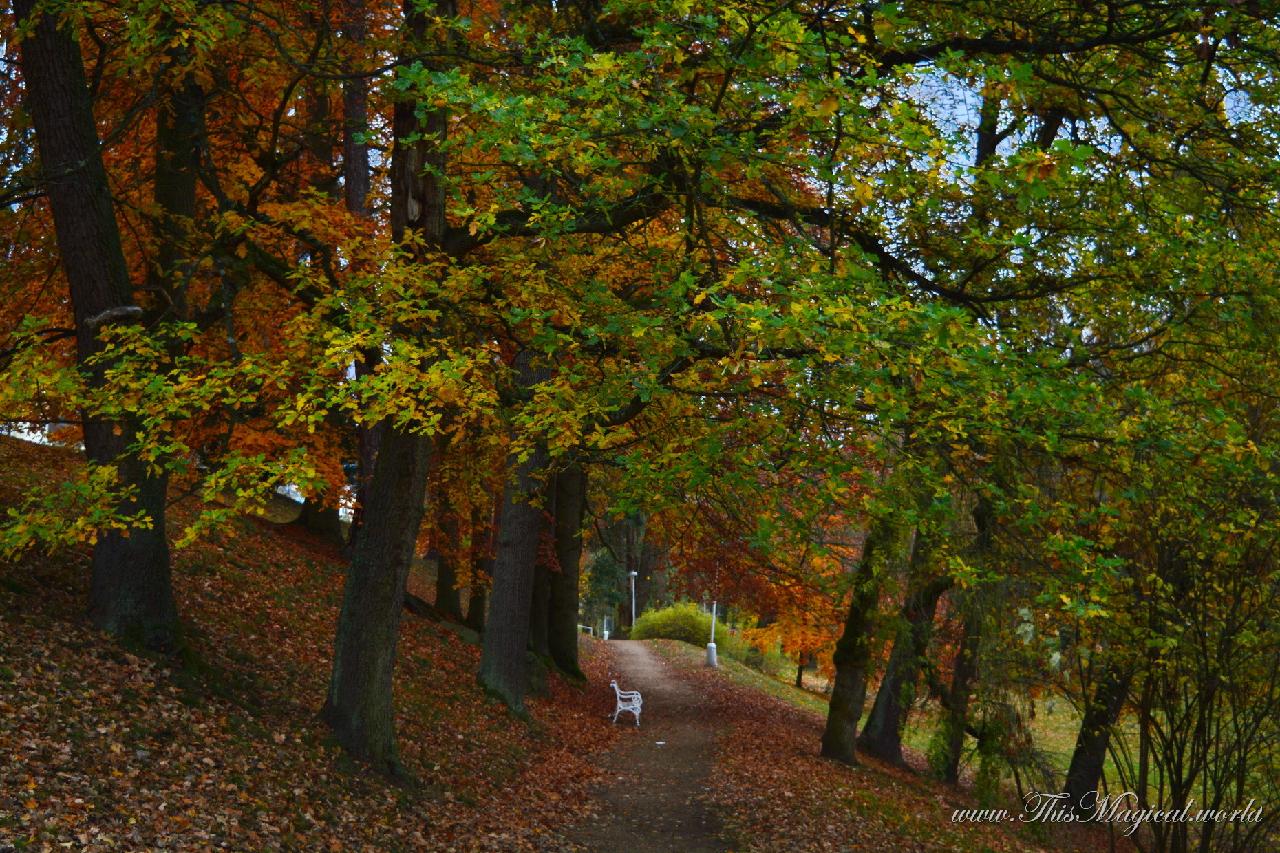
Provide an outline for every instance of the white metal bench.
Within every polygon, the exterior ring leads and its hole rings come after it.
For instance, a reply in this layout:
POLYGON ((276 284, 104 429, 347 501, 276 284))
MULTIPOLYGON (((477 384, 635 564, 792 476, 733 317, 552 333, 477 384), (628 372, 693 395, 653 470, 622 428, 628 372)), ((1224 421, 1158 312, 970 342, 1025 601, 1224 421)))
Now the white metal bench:
POLYGON ((609 682, 615 691, 617 703, 612 722, 616 723, 619 714, 625 712, 631 712, 634 716, 636 727, 640 725, 639 720, 642 708, 642 697, 639 691, 625 691, 620 689, 616 680, 609 682))

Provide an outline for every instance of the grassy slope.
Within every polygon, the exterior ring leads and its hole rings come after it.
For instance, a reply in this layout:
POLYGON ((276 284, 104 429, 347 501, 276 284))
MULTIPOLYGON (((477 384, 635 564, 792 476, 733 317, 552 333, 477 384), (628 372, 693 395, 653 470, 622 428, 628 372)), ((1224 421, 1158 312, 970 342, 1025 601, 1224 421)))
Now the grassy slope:
MULTIPOLYGON (((315 718, 325 690, 342 579, 339 555, 290 530, 262 521, 244 520, 233 531, 175 554, 175 586, 191 650, 180 658, 159 659, 135 654, 90 629, 82 618, 87 583, 87 551, 72 552, 0 566, 0 845, 68 845, 76 849, 231 849, 240 850, 559 849, 554 829, 589 810, 590 756, 612 740, 605 691, 585 691, 553 680, 551 697, 531 701, 532 726, 515 721, 474 684, 479 652, 441 625, 406 615, 399 651, 397 697, 403 758, 423 784, 405 791, 351 770, 315 718)), ((69 452, 0 437, 0 508, 68 473, 77 460, 69 452)), ((608 666, 606 644, 590 643, 584 666, 598 684, 608 666)))
MULTIPOLYGON (((1012 822, 1005 824, 952 824, 952 810, 976 807, 966 790, 949 787, 918 774, 864 757, 862 766, 853 770, 817 757, 826 707, 825 700, 722 657, 719 670, 706 669, 704 650, 672 640, 651 641, 658 652, 680 667, 716 700, 718 717, 723 728, 711 798, 724 813, 727 825, 744 850, 777 851, 1013 851, 1036 850, 1092 851, 1109 849, 1105 832, 1065 830, 1060 826, 1041 826, 1012 822)), ((1013 795, 1004 807, 1015 814, 1020 806, 1013 795)))
MULTIPOLYGON (((1064 776, 1072 754, 1080 724, 1080 714, 1064 700, 1040 702, 1039 712, 1029 725, 1036 746, 1056 770, 1059 777, 1064 776)), ((787 677, 772 677, 731 660, 726 670, 735 681, 772 695, 801 709, 826 716, 828 696, 813 688, 814 684, 825 683, 825 679, 806 671, 805 689, 796 689, 790 680, 792 672, 788 670, 787 677)), ((909 763, 922 769, 927 766, 925 755, 942 709, 931 703, 922 708, 916 708, 909 717, 903 735, 903 741, 909 763)), ((1117 776, 1113 762, 1108 755, 1105 766, 1108 779, 1115 780, 1117 776)), ((870 693, 861 726, 875 696, 870 693)), ((971 749, 975 744, 972 736, 966 740, 971 749)))

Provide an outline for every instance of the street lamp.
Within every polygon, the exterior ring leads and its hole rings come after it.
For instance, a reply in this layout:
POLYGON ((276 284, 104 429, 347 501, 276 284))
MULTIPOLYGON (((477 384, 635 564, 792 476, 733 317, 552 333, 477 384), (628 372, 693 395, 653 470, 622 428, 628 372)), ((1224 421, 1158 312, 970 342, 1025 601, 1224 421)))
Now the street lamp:
POLYGON ((638 572, 633 570, 629 572, 631 591, 631 625, 634 629, 636 618, 636 598, 635 585, 638 572))
POLYGON ((718 664, 715 639, 716 611, 717 603, 714 599, 711 610, 711 616, 710 641, 707 646, 707 665, 711 667, 718 667, 718 664))

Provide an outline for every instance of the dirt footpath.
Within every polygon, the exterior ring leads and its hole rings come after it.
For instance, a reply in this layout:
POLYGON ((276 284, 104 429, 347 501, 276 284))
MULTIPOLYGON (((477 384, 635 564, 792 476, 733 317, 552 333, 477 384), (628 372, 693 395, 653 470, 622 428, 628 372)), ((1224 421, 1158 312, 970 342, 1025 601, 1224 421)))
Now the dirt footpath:
MULTIPOLYGON (((618 641, 611 644, 617 668, 617 679, 621 688, 640 690, 644 696, 640 728, 636 730, 630 713, 619 715, 618 726, 625 730, 618 744, 601 759, 609 780, 595 795, 599 802, 599 816, 568 831, 568 839, 594 853, 669 853, 720 853, 730 849, 719 837, 720 825, 712 812, 699 800, 713 761, 716 728, 709 705, 641 641, 618 641)), ((606 684, 592 689, 610 689, 606 684)))

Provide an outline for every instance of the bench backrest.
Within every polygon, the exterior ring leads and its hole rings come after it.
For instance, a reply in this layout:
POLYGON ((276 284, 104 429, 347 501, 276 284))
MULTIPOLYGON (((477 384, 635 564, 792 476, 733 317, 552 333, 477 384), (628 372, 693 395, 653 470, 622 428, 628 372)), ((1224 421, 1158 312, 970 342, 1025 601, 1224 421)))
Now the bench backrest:
POLYGON ((618 701, 623 703, 631 701, 639 702, 641 699, 641 694, 637 691, 632 690, 628 691, 621 690, 616 681, 616 680, 609 682, 615 691, 618 701))

